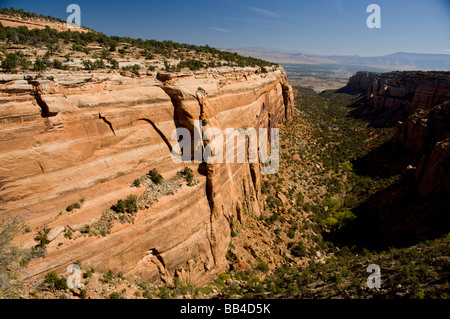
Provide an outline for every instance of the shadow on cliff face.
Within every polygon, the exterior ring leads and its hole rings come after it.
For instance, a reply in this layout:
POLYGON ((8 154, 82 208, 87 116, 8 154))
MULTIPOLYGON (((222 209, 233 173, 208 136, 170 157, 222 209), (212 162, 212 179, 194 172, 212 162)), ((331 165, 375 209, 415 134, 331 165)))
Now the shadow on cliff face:
POLYGON ((352 211, 356 218, 338 230, 331 233, 325 233, 324 238, 340 246, 354 246, 359 249, 364 248, 382 250, 391 247, 406 247, 415 244, 420 241, 437 238, 450 232, 450 199, 443 188, 429 196, 423 196, 419 191, 419 183, 415 176, 416 168, 424 154, 409 150, 401 145, 390 140, 373 149, 364 156, 353 161, 353 172, 360 176, 369 176, 375 179, 382 178, 398 177, 398 181, 372 195, 352 211))
POLYGON ((347 87, 344 87, 336 91, 336 93, 345 93, 350 94, 355 96, 355 102, 347 106, 348 108, 352 109, 349 114, 350 117, 357 119, 362 120, 366 122, 371 126, 376 128, 380 128, 395 127, 398 121, 404 121, 408 118, 409 114, 401 107, 395 107, 387 109, 385 108, 381 108, 377 109, 370 105, 369 105, 366 97, 364 92, 351 90, 347 87))
POLYGON ((415 244, 420 241, 437 238, 450 232, 450 200, 441 194, 425 197, 418 192, 413 170, 404 174, 398 182, 376 193, 352 211, 358 217, 337 231, 324 234, 324 239, 331 241, 340 246, 353 246, 360 250, 364 248, 382 250, 392 247, 406 247, 415 244))
POLYGON ((397 175, 405 171, 409 165, 416 166, 420 160, 421 154, 418 154, 392 142, 390 139, 378 147, 373 149, 364 156, 357 159, 352 162, 354 171, 357 175, 361 175, 379 178, 386 178, 397 175))
POLYGON ((409 115, 400 107, 395 107, 388 109, 374 109, 373 107, 366 104, 365 99, 362 100, 351 106, 355 109, 350 112, 350 114, 353 118, 360 119, 369 123, 370 126, 378 128, 394 127, 398 121, 405 121, 409 115))

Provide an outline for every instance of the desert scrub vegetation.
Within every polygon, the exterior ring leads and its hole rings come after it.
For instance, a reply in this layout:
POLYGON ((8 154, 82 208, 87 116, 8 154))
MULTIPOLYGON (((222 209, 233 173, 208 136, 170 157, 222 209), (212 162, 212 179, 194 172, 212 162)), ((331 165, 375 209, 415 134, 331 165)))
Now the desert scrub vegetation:
POLYGON ((115 212, 119 214, 133 214, 138 211, 137 210, 137 196, 135 195, 130 195, 124 200, 120 199, 116 204, 111 207, 111 209, 115 212))
POLYGON ((151 169, 147 175, 150 177, 151 181, 155 184, 161 184, 164 180, 163 176, 160 174, 159 173, 156 169, 151 169))
POLYGON ((361 298, 365 299, 380 298, 409 298, 420 299, 441 298, 448 299, 450 295, 450 286, 448 282, 450 274, 450 260, 448 256, 449 252, 450 236, 447 235, 441 238, 424 242, 411 247, 398 249, 394 248, 378 253, 365 250, 357 254, 347 247, 335 250, 333 254, 323 262, 312 261, 307 267, 291 267, 286 264, 281 266, 273 273, 261 280, 254 271, 238 272, 232 273, 232 278, 235 284, 221 287, 220 296, 224 298, 312 298, 361 298), (381 288, 373 290, 367 288, 366 282, 368 275, 366 271, 367 267, 371 262, 381 266, 381 288))
MULTIPOLYGON (((359 172, 354 169, 353 162, 369 153, 373 149, 390 140, 393 134, 393 128, 375 128, 370 126, 365 122, 349 115, 355 104, 359 101, 360 97, 332 91, 324 91, 320 95, 309 89, 297 88, 296 107, 302 120, 308 127, 308 133, 311 142, 302 145, 300 150, 297 146, 293 152, 300 154, 303 160, 314 163, 315 168, 306 171, 309 177, 305 186, 310 200, 306 201, 302 198, 297 198, 297 207, 311 213, 311 219, 317 226, 319 231, 330 231, 340 229, 346 224, 352 222, 355 218, 352 210, 378 191, 384 189, 399 179, 399 175, 376 178, 359 172), (311 194, 321 186, 327 191, 314 198, 311 194)), ((294 144, 298 144, 289 136, 284 136, 294 144)), ((294 177, 301 175, 298 170, 293 172, 294 177)))
POLYGON ((27 265, 31 258, 38 257, 35 250, 22 249, 22 248, 13 243, 13 239, 20 233, 26 231, 27 227, 22 218, 18 217, 8 218, 0 220, 0 299, 10 299, 19 298, 23 288, 23 282, 20 278, 20 274, 27 265))
POLYGON ((103 213, 98 221, 90 225, 87 225, 79 231, 83 234, 96 236, 99 235, 104 237, 109 234, 112 228, 116 222, 125 223, 131 223, 134 219, 134 214, 138 211, 137 202, 138 199, 136 195, 131 194, 124 200, 120 199, 109 209, 104 212, 103 213))
POLYGON ((45 278, 43 283, 49 287, 50 289, 57 290, 64 290, 68 289, 67 282, 68 281, 64 278, 59 276, 57 272, 53 271, 46 274, 45 278))
POLYGON ((45 249, 46 245, 50 242, 47 239, 47 235, 51 229, 46 227, 42 228, 44 229, 39 230, 38 234, 34 237, 34 239, 37 243, 36 248, 40 248, 45 249))
MULTIPOLYGON (((94 61, 88 60, 83 61, 85 70, 92 70, 108 67, 103 63, 103 59, 110 59, 112 53, 117 53, 123 57, 128 54, 138 55, 138 57, 146 60, 161 59, 176 59, 180 61, 177 65, 172 66, 167 64, 165 66, 166 72, 179 71, 185 68, 193 71, 213 67, 219 67, 223 65, 244 67, 246 66, 259 67, 264 70, 277 64, 254 58, 241 56, 236 53, 228 52, 207 46, 199 46, 169 41, 135 39, 128 37, 110 36, 89 30, 85 32, 72 31, 58 31, 49 27, 29 30, 26 26, 12 27, 6 27, 0 24, 0 41, 4 41, 9 45, 29 45, 37 47, 46 47, 52 52, 56 51, 61 44, 71 47, 73 52, 82 52, 87 55, 91 54, 90 46, 99 46, 104 47, 100 54, 100 58, 94 61)), ((5 72, 12 73, 16 72, 19 65, 23 70, 27 70, 32 66, 29 61, 21 60, 13 51, 13 55, 2 57, 1 69, 5 72)), ((60 19, 35 14, 12 8, 2 8, 1 13, 6 15, 28 19, 41 19, 47 21, 60 22, 60 19)), ((44 58, 44 63, 40 60, 36 60, 34 68, 42 70, 53 65, 48 59, 51 54, 44 58)), ((56 62, 57 68, 72 69, 69 65, 56 62)), ((135 65, 129 70, 138 76, 139 70, 135 65)), ((111 68, 118 68, 118 64, 111 62, 111 68)))
POLYGON ((186 182, 188 186, 193 186, 198 183, 198 181, 194 179, 194 177, 192 169, 188 167, 185 167, 184 169, 178 172, 177 171, 177 176, 181 177, 181 178, 185 179, 186 182))
POLYGON ((135 179, 131 185, 138 188, 139 187, 141 186, 141 182, 140 179, 136 178, 138 179, 135 179))
POLYGON ((129 71, 133 74, 137 76, 139 76, 139 71, 141 68, 142 67, 138 64, 133 64, 135 65, 129 65, 121 67, 122 71, 129 71))
POLYGON ((66 211, 69 212, 73 211, 75 209, 79 209, 81 208, 81 204, 78 202, 74 202, 76 203, 70 204, 70 205, 66 207, 66 211))

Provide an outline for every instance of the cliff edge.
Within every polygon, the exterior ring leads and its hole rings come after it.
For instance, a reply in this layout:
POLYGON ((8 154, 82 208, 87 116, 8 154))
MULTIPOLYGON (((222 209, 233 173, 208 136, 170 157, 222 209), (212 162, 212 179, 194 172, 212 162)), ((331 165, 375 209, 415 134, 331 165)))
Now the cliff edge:
POLYGON ((78 259, 84 266, 106 271, 110 269, 131 276, 135 275, 154 282, 164 281, 170 283, 174 276, 182 276, 185 282, 201 285, 227 269, 225 255, 230 239, 230 230, 235 223, 243 223, 243 211, 259 214, 260 178, 259 164, 237 164, 175 163, 171 157, 171 152, 177 142, 171 135, 174 129, 182 127, 193 133, 194 121, 201 119, 204 127, 233 128, 274 128, 292 116, 293 104, 293 93, 281 66, 270 72, 261 72, 259 67, 234 68, 223 67, 194 74, 162 74, 133 78, 116 74, 71 72, 61 73, 46 73, 39 78, 26 75, 5 74, 0 76, 1 103, 0 116, 0 184, 1 216, 23 216, 32 231, 17 238, 26 248, 36 245, 34 238, 39 230, 64 229, 64 234, 46 245, 46 256, 32 260, 26 270, 28 277, 40 276, 52 270, 60 271, 78 259), (191 186, 178 182, 178 188, 170 195, 163 196, 149 205, 142 205, 130 223, 115 223, 109 234, 102 236, 87 235, 84 230, 100 220, 103 212, 120 199, 133 194, 139 197, 147 193, 145 187, 133 187, 132 182, 154 167, 167 181, 186 166, 190 167, 198 184, 191 186), (66 207, 81 200, 79 208, 67 211, 66 207))

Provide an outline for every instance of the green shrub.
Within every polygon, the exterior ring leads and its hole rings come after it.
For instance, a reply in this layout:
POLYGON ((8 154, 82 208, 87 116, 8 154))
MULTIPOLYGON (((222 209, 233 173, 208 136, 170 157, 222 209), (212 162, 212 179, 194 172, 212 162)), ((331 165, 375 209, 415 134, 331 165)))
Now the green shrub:
POLYGON ((37 57, 33 65, 33 70, 36 71, 42 71, 46 69, 46 65, 42 59, 38 58, 37 57))
POLYGON ((119 67, 119 62, 117 60, 113 59, 112 59, 109 61, 111 65, 112 70, 113 69, 118 69, 119 67))
POLYGON ((296 201, 296 205, 300 207, 301 206, 303 205, 304 201, 304 194, 303 196, 302 192, 299 192, 297 195, 296 201))
POLYGON ((66 230, 64 233, 64 237, 70 239, 72 239, 73 233, 70 229, 66 230))
POLYGON ((287 236, 292 239, 295 237, 295 230, 291 228, 290 228, 287 233, 287 236))
POLYGON ((47 240, 47 236, 48 232, 52 229, 46 228, 42 229, 44 230, 39 231, 38 236, 37 234, 34 238, 34 240, 38 242, 38 243, 35 247, 45 248, 45 244, 46 245, 50 242, 47 240))
POLYGON ((58 290, 64 290, 68 289, 67 284, 67 282, 65 278, 59 277, 59 275, 54 271, 48 273, 47 274, 44 281, 47 284, 53 289, 58 290))
POLYGON ((122 297, 121 294, 117 292, 114 292, 110 294, 108 298, 109 299, 124 299, 123 295, 122 297))
POLYGON ((111 208, 114 212, 124 214, 132 214, 136 212, 137 212, 137 196, 132 194, 128 196, 126 200, 121 199, 114 205, 111 208))
POLYGON ((122 69, 124 71, 129 71, 136 75, 139 75, 139 71, 141 67, 140 66, 139 64, 134 64, 133 66, 127 65, 129 66, 123 66, 122 69))
POLYGON ((131 69, 131 72, 136 75, 138 76, 139 75, 139 71, 141 67, 140 65, 136 64, 134 64, 131 69))
POLYGON ((109 282, 113 280, 114 276, 113 272, 111 271, 113 270, 108 270, 108 272, 107 273, 103 275, 103 281, 105 282, 109 282))
POLYGON ((198 91, 204 96, 207 96, 208 94, 204 88, 200 87, 198 87, 197 90, 198 91))
POLYGON ((9 53, 5 56, 7 57, 2 61, 1 66, 2 69, 7 72, 14 72, 18 65, 19 59, 18 55, 15 53, 9 53))
POLYGON ((107 59, 110 53, 110 51, 106 49, 103 49, 101 53, 101 58, 103 59, 107 59))
POLYGON ((256 268, 258 270, 264 273, 266 273, 270 270, 269 266, 264 262, 265 261, 259 260, 257 265, 256 268))
POLYGON ((66 211, 69 212, 73 211, 73 209, 77 209, 81 208, 81 207, 80 203, 76 202, 77 203, 74 203, 66 207, 66 211))
POLYGON ((326 228, 331 229, 335 227, 339 222, 336 218, 332 217, 329 217, 325 219, 323 223, 326 228))
POLYGON ((102 59, 98 59, 94 61, 88 60, 82 60, 82 63, 85 70, 93 70, 100 69, 105 67, 104 63, 102 59))
POLYGON ((182 177, 186 180, 188 186, 192 186, 196 184, 195 183, 193 172, 191 168, 187 167, 185 167, 185 168, 176 174, 182 177))
POLYGON ((190 59, 188 60, 180 61, 178 65, 177 66, 178 69, 186 68, 186 67, 193 71, 200 70, 200 69, 205 67, 206 66, 202 61, 194 59, 190 59))
POLYGON ((325 207, 328 207, 329 210, 333 212, 340 208, 342 205, 343 204, 339 201, 332 198, 328 198, 324 200, 322 202, 325 207))
POLYGON ((160 175, 156 169, 151 169, 153 170, 149 171, 148 175, 153 183, 157 184, 161 184, 164 179, 162 175, 160 175))
POLYGON ((334 217, 341 223, 345 223, 350 221, 356 218, 356 216, 350 211, 339 211, 334 214, 334 217))
POLYGON ((57 69, 68 70, 70 68, 69 65, 64 65, 60 60, 56 59, 54 59, 52 65, 52 67, 57 69))
POLYGON ((290 249, 290 252, 293 256, 298 257, 305 257, 307 256, 307 252, 306 248, 303 243, 303 242, 300 241, 298 242, 290 249))
POLYGON ((138 179, 135 179, 133 182, 133 186, 136 187, 140 187, 141 183, 142 182, 138 179))
POLYGON ((223 274, 219 274, 218 278, 223 281, 225 281, 229 279, 230 279, 230 275, 225 273, 221 273, 223 274))
POLYGON ((92 267, 91 269, 85 270, 87 271, 83 274, 83 278, 90 278, 95 271, 92 267))

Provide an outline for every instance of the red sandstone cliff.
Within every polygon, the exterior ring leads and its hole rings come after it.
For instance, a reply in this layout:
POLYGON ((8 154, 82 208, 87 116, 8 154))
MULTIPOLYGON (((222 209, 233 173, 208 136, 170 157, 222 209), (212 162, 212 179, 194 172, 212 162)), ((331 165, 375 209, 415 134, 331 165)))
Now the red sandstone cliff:
POLYGON ((208 164, 204 173, 197 172, 198 164, 174 164, 169 151, 175 143, 170 136, 175 127, 185 127, 192 130, 194 119, 205 119, 206 127, 213 126, 221 128, 276 127, 293 114, 293 94, 282 67, 268 73, 259 73, 257 68, 232 69, 222 68, 186 76, 176 77, 163 82, 153 77, 130 78, 112 74, 53 74, 37 80, 19 75, 0 75, 0 195, 2 216, 22 215, 33 231, 17 239, 28 248, 36 244, 33 238, 38 230, 45 226, 51 228, 62 226, 77 230, 98 220, 103 212, 118 200, 132 193, 141 196, 143 189, 128 186, 134 179, 155 168, 167 179, 186 166, 191 166, 199 183, 192 187, 184 186, 173 195, 165 196, 148 208, 138 211, 133 224, 120 224, 106 237, 75 236, 70 240, 61 236, 47 245, 47 257, 32 260, 26 273, 30 277, 41 275, 53 270, 63 271, 68 264, 80 260, 84 266, 102 270, 120 271, 129 276, 137 275, 155 282, 162 280, 170 282, 175 273, 183 275, 185 281, 197 284, 208 281, 227 267, 225 256, 230 239, 230 230, 234 223, 244 222, 243 211, 259 214, 260 172, 258 164, 208 164), (70 213, 64 212, 65 207, 83 197, 85 201, 81 208, 70 213), (198 94, 206 90, 208 95, 198 94))
POLYGON ((393 138, 393 142, 422 156, 415 173, 419 191, 422 195, 427 196, 441 192, 450 198, 450 160, 450 150, 448 146, 450 135, 450 72, 393 72, 380 74, 367 72, 359 72, 350 78, 347 86, 344 91, 355 93, 363 93, 365 97, 362 114, 376 114, 369 119, 376 124, 382 123, 387 124, 397 122, 396 130, 393 138))
POLYGON ((410 114, 420 110, 426 110, 445 101, 450 100, 450 77, 449 72, 429 72, 409 71, 407 72, 394 72, 384 73, 358 72, 349 79, 346 89, 354 93, 361 93, 365 94, 367 104, 373 108, 378 109, 384 109, 401 108, 405 113, 410 114))
POLYGON ((447 101, 434 107, 427 111, 420 111, 410 116, 406 122, 398 122, 392 142, 399 144, 408 149, 423 155, 417 167, 415 174, 416 179, 419 185, 419 191, 422 195, 427 196, 440 192, 444 192, 446 196, 450 198, 450 131, 450 101, 447 101))

